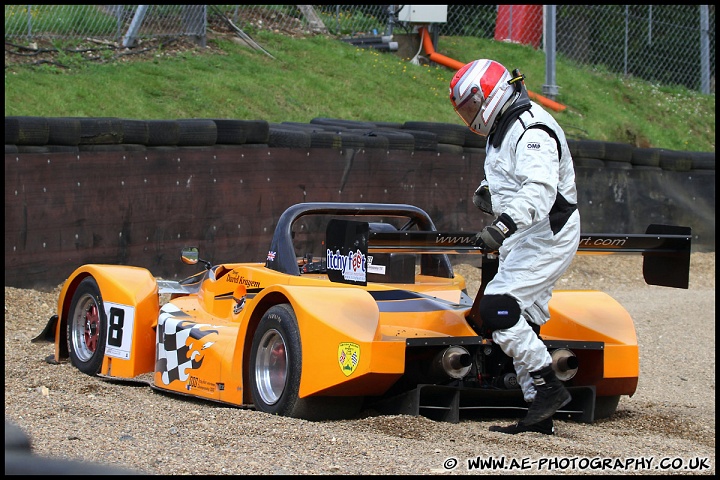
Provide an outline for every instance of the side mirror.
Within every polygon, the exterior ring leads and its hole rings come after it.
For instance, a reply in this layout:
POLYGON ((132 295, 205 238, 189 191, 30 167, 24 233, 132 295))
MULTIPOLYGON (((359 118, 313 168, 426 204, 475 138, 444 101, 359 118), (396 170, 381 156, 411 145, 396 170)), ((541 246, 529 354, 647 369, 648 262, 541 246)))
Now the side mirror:
POLYGON ((199 251, 197 247, 187 247, 182 250, 181 255, 181 259, 183 263, 190 265, 194 265, 198 263, 199 259, 199 251))

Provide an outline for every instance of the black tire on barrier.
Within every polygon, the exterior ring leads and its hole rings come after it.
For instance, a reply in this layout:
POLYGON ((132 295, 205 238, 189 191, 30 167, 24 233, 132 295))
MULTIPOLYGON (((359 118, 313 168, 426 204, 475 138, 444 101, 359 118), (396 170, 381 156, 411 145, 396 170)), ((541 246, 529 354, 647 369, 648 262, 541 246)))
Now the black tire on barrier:
POLYGON ((691 158, 692 160, 692 170, 715 170, 715 152, 692 152, 691 158))
POLYGON ((213 119, 216 125, 217 133, 217 137, 216 144, 242 144, 246 143, 247 135, 246 126, 246 122, 240 120, 230 119, 213 119))
POLYGON ((660 157, 659 164, 662 169, 672 171, 690 171, 692 168, 692 152, 669 150, 662 149, 659 154, 660 157))
POLYGON ((483 157, 483 159, 486 155, 486 151, 485 148, 471 147, 466 146, 464 147, 463 148, 463 152, 468 154, 472 154, 474 156, 478 155, 483 157))
POLYGON ((579 141, 574 139, 567 139, 567 141, 568 147, 572 157, 580 156, 579 155, 578 147, 579 145, 579 141))
MULTIPOLYGON (((40 146, 48 143, 49 135, 49 126, 46 118, 42 117, 23 116, 11 117, 10 126, 10 141, 8 141, 8 133, 6 130, 6 143, 21 145, 31 145, 40 146)), ((6 117, 6 128, 8 128, 8 117, 6 117)))
POLYGON ((20 153, 50 153, 49 147, 48 149, 46 145, 17 145, 17 152, 20 153))
POLYGON ((604 160, 596 158, 578 157, 574 157, 573 160, 575 166, 578 167, 603 168, 605 165, 604 160))
POLYGON ((438 143, 452 144, 457 145, 464 146, 466 142, 467 127, 455 124, 438 122, 406 121, 403 125, 403 130, 415 130, 431 132, 435 134, 438 143))
POLYGON ((439 153, 460 154, 464 153, 464 147, 459 145, 453 144, 442 143, 438 143, 435 150, 439 153))
POLYGON ((269 138, 268 145, 271 147, 296 148, 311 148, 311 138, 308 132, 297 129, 284 127, 280 127, 277 125, 271 125, 269 131, 269 138))
POLYGON ((371 122, 351 120, 340 119, 323 117, 316 117, 312 119, 311 118, 310 123, 313 124, 331 126, 338 126, 346 128, 375 128, 375 124, 371 122))
POLYGON ((608 161, 631 163, 632 155, 634 147, 631 144, 618 142, 605 142, 604 149, 605 147, 605 156, 603 158, 608 161))
POLYGON ((269 135, 270 123, 264 120, 240 120, 245 124, 246 136, 246 144, 262 144, 266 145, 269 144, 269 135))
POLYGON ((310 131, 311 143, 311 148, 327 148, 342 149, 342 140, 340 135, 333 132, 327 131, 310 131))
POLYGON ((215 121, 208 119, 177 119, 179 131, 178 146, 210 146, 215 145, 217 138, 217 127, 215 121))
POLYGON ((123 124, 121 118, 107 117, 79 117, 81 128, 79 145, 117 144, 123 143, 123 124))
POLYGON ((49 131, 48 140, 48 144, 56 145, 77 146, 81 140, 81 122, 79 118, 61 117, 53 117, 47 118, 49 131))
POLYGON ((365 148, 372 149, 378 149, 389 150, 389 140, 387 137, 378 135, 373 132, 362 135, 364 140, 364 144, 365 148))
POLYGON ((660 161, 660 149, 654 148, 636 148, 632 151, 631 162, 634 166, 644 166, 659 167, 660 161))
POLYGON ((19 153, 72 153, 77 155, 79 152, 78 146, 62 145, 44 145, 40 146, 32 145, 21 145, 17 147, 19 153))
POLYGON ((579 140, 577 144, 577 157, 600 159, 605 159, 605 142, 601 141, 591 140, 579 140))
POLYGON ((377 122, 372 122, 377 128, 381 128, 398 129, 402 128, 403 123, 402 122, 380 121, 375 121, 377 122))
POLYGON ((487 137, 484 137, 475 133, 467 127, 464 127, 466 131, 465 134, 465 141, 463 145, 464 147, 475 148, 480 148, 485 149, 487 144, 487 137))
POLYGON ((414 149, 418 151, 437 151, 439 143, 440 143, 438 135, 431 131, 407 129, 405 131, 413 136, 415 140, 415 144, 414 149))
POLYGON ((179 139, 179 126, 176 120, 147 120, 146 122, 148 129, 148 139, 145 146, 177 146, 179 139))
POLYGON ((347 130, 339 133, 341 141, 341 149, 359 149, 365 147, 365 141, 363 136, 353 132, 353 130, 347 130))
POLYGON ((147 122, 143 120, 127 119, 122 119, 123 131, 123 144, 133 144, 146 145, 148 141, 149 133, 147 122))
POLYGON ((629 170, 633 168, 633 166, 631 163, 622 161, 618 161, 604 160, 604 167, 607 168, 620 169, 629 170))
POLYGON ((18 117, 6 116, 5 119, 5 144, 7 145, 11 144, 14 145, 18 143, 19 137, 19 122, 18 117))
POLYGON ((391 129, 375 129, 374 133, 379 136, 385 136, 388 140, 388 149, 392 150, 413 151, 415 147, 415 138, 409 133, 391 129))

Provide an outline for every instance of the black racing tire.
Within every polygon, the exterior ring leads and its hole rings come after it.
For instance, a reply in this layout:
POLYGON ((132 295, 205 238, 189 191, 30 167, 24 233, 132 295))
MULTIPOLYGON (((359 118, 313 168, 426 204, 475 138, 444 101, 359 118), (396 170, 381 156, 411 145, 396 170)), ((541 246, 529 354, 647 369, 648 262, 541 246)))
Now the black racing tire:
POLYGON ((273 305, 263 316, 253 337, 250 356, 249 375, 251 392, 255 409, 270 414, 314 421, 349 418, 359 413, 362 403, 362 397, 313 397, 299 398, 299 390, 302 373, 302 345, 296 316, 290 304, 273 305))
POLYGON ((76 368, 87 375, 94 376, 100 372, 106 348, 108 322, 99 288, 94 278, 88 277, 80 282, 73 296, 68 313, 66 336, 70 361, 76 368))
POLYGON ((616 411, 620 400, 620 395, 613 396, 597 397, 595 403, 594 416, 594 420, 598 420, 608 418, 613 415, 616 411))

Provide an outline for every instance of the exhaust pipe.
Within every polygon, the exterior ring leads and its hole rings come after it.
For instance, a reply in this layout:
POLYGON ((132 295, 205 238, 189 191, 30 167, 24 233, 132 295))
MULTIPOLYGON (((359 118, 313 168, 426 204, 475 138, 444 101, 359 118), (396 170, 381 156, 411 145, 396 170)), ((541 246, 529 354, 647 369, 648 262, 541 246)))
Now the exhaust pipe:
POLYGON ((558 379, 562 381, 566 381, 572 379, 577 373, 579 364, 578 360, 574 353, 568 349, 564 348, 560 348, 551 352, 552 364, 553 369, 555 372, 558 379))
POLYGON ((443 374, 449 378, 460 379, 466 376, 470 371, 472 363, 472 358, 468 350, 460 346, 451 346, 437 354, 433 362, 432 367, 432 372, 443 374))

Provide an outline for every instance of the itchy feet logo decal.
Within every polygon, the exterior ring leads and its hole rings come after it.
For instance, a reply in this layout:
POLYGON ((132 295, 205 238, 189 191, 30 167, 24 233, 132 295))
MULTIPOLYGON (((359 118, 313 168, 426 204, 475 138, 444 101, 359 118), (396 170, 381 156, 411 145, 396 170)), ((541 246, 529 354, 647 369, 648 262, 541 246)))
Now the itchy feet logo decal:
POLYGON ((344 342, 338 346, 338 359, 341 370, 345 376, 350 376, 356 369, 359 362, 360 352, 360 347, 356 343, 344 342))

